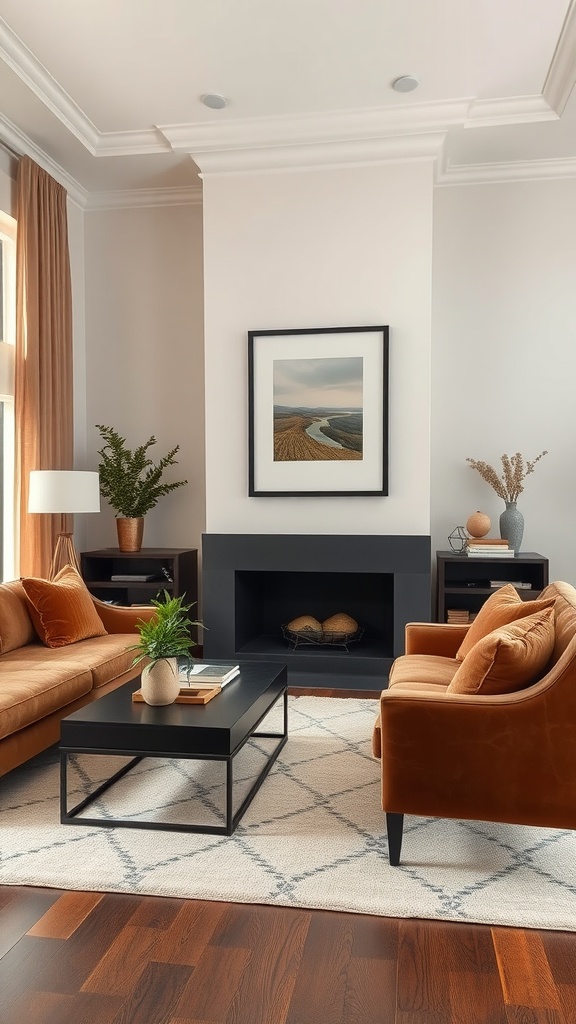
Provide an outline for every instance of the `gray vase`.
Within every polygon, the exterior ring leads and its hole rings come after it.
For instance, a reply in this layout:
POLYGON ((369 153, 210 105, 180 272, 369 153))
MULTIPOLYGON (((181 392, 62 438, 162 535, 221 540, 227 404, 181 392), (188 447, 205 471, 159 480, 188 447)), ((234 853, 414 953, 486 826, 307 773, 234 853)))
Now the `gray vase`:
POLYGON ((516 554, 519 552, 522 542, 524 527, 524 518, 522 513, 517 509, 515 501, 505 501, 506 507, 505 511, 501 513, 499 521, 501 538, 506 539, 509 545, 513 549, 516 554))

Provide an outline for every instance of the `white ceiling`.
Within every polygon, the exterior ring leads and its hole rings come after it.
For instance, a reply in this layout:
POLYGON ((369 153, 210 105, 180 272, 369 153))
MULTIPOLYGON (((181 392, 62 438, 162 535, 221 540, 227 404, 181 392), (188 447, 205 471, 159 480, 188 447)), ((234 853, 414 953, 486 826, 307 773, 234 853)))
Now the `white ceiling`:
POLYGON ((226 173, 249 169, 318 166, 404 157, 438 156, 438 182, 576 175, 576 101, 570 99, 576 74, 576 0, 202 0, 0 0, 0 139, 17 152, 28 152, 61 180, 78 200, 92 206, 154 197, 173 202, 200 185, 196 171, 226 173), (418 74, 421 86, 409 95, 393 92, 391 82, 403 74, 418 74), (208 91, 224 94, 229 106, 219 112, 206 108, 199 98, 208 91))

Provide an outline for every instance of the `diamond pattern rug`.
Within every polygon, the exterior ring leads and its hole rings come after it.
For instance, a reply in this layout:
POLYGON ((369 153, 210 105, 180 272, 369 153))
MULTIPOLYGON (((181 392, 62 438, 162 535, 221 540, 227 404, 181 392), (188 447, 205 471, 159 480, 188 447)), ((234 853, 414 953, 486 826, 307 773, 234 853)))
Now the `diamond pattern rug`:
MULTIPOLYGON (((576 930, 576 842, 572 832, 530 827, 406 817, 401 867, 389 867, 383 815, 380 806, 380 764, 371 757, 370 740, 378 705, 375 700, 310 697, 289 697, 289 741, 232 837, 137 829, 59 824, 58 757, 55 748, 0 780, 0 884, 139 893, 238 902, 268 903, 400 917, 432 918, 553 929, 576 930)), ((146 758, 108 791, 86 812, 92 816, 223 823, 224 767, 220 764, 146 758)), ((70 801, 76 803, 123 763, 120 759, 86 755, 76 758, 69 782, 70 801)), ((259 770, 269 741, 257 738, 245 747, 236 769, 234 800, 240 801, 251 777, 259 770)), ((278 728, 275 710, 261 727, 278 728)))

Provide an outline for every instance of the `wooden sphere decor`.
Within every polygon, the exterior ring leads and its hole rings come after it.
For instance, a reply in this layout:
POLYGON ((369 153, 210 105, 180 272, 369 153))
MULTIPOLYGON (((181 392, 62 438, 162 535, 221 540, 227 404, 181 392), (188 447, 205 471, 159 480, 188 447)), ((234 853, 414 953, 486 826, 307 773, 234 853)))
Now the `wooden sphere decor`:
POLYGON ((466 523, 466 529, 472 538, 481 538, 487 535, 491 527, 491 521, 488 515, 479 511, 475 511, 468 519, 466 523))

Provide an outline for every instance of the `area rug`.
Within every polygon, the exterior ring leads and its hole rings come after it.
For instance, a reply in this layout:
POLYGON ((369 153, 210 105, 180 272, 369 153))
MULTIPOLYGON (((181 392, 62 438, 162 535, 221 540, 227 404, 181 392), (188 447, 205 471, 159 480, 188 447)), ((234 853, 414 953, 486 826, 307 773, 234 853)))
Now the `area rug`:
MULTIPOLYGON (((567 930, 576 930, 576 840, 571 832, 530 827, 407 817, 401 867, 389 867, 380 794, 380 764, 371 757, 370 739, 377 708, 377 701, 303 696, 289 698, 289 740, 232 837, 59 823, 58 757, 55 749, 0 780, 0 884, 121 892, 317 908, 385 916, 424 918, 567 930)), ((103 795, 89 811, 91 816, 215 823, 223 821, 223 765, 176 760, 145 759, 103 795)), ((77 758, 70 782, 70 799, 75 805, 122 762, 115 759, 87 755, 77 758)), ((261 766, 269 740, 256 739, 245 747, 236 772, 235 801, 240 800, 250 778, 261 766)))

